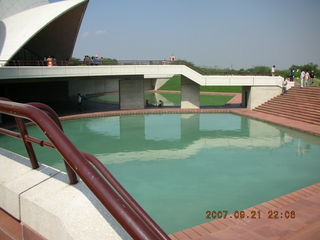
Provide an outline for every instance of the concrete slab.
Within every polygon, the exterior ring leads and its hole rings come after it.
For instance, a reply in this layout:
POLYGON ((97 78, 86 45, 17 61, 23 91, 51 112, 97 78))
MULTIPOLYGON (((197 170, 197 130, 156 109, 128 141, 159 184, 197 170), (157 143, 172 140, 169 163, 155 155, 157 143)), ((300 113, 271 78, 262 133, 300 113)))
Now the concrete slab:
POLYGON ((131 239, 131 238, 86 186, 83 182, 73 185, 69 185, 66 174, 60 173, 26 192, 21 195, 21 220, 44 237, 51 240, 68 240, 75 239, 79 240, 96 239, 111 239, 115 240, 126 239, 131 239))
POLYGON ((44 165, 41 165, 39 169, 35 170, 32 169, 29 160, 23 157, 0 148, 0 173, 1 171, 0 180, 0 207, 4 209, 13 216, 18 219, 20 219, 20 206, 19 200, 22 193, 28 190, 42 182, 58 173, 59 171, 44 165))

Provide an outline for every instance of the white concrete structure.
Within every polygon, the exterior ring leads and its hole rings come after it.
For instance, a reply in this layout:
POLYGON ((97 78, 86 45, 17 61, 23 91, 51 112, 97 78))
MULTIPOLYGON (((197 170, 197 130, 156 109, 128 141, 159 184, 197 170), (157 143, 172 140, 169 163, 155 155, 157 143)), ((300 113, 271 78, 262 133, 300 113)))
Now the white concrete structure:
POLYGON ((19 79, 42 78, 52 78, 94 76, 127 76, 142 75, 146 78, 168 78, 174 75, 182 75, 202 86, 273 86, 282 87, 283 77, 259 76, 242 76, 230 75, 212 76, 202 75, 188 67, 184 65, 108 65, 105 66, 64 66, 47 68, 49 67, 4 67, 0 68, 0 81, 6 79, 19 79))
MULTIPOLYGON (((38 81, 49 79, 73 79, 77 77, 91 77, 90 81, 95 77, 105 77, 121 79, 130 76, 142 76, 146 79, 167 79, 174 75, 181 75, 187 79, 195 83, 194 88, 200 89, 196 86, 243 86, 246 91, 244 95, 248 95, 243 99, 244 106, 251 109, 280 94, 283 81, 283 77, 259 76, 237 76, 233 75, 225 76, 212 76, 202 75, 186 66, 182 65, 116 65, 112 66, 75 66, 53 67, 4 67, 0 68, 0 83, 12 79, 22 81, 25 79, 38 79, 38 81)), ((189 93, 183 94, 184 91, 191 91, 190 87, 191 82, 189 88, 182 87, 182 94, 190 98, 188 103, 184 102, 181 108, 198 108, 200 103, 189 104, 192 97, 189 93)), ((192 101, 196 101, 198 93, 193 91, 194 96, 192 101)), ((74 86, 77 84, 74 82, 74 86)))
POLYGON ((39 169, 33 170, 30 166, 29 160, 23 157, 0 148, 0 207, 5 210, 10 214, 27 225, 47 239, 54 240, 70 240, 77 239, 81 240, 94 239, 102 239, 127 240, 132 239, 92 193, 82 181, 74 185, 69 185, 66 174, 48 166, 41 165, 39 169))
MULTIPOLYGON (((131 76, 131 81, 136 81, 135 76, 142 76, 150 81, 139 82, 133 94, 123 88, 120 101, 121 109, 143 108, 141 93, 152 86, 157 89, 170 77, 177 74, 182 76, 182 108, 199 108, 199 86, 244 86, 244 92, 243 105, 249 108, 254 108, 280 93, 283 81, 283 77, 257 76, 205 76, 183 65, 123 65, 108 66, 46 67, 2 67, 18 61, 41 61, 48 56, 53 56, 58 60, 68 60, 71 56, 82 19, 89 0, 68 0, 50 3, 46 0, 0 0, 0 84, 4 83, 29 81, 37 82, 44 81, 68 81, 68 89, 69 97, 75 96, 78 92, 87 93, 101 93, 119 90, 118 82, 131 76)), ((126 81, 126 85, 131 85, 126 81)))
POLYGON ((9 61, 15 59, 15 56, 19 56, 18 60, 41 60, 46 56, 55 56, 56 59, 66 60, 71 57, 76 39, 88 0, 69 0, 52 3, 49 4, 47 0, 0 0, 0 66, 4 66, 9 61), (29 55, 26 59, 21 56, 29 55))
POLYGON ((119 96, 120 108, 121 110, 136 109, 143 109, 145 104, 144 101, 144 80, 142 76, 136 76, 134 77, 130 77, 123 79, 122 78, 119 82, 119 96))
POLYGON ((181 82, 181 108, 200 108, 200 85, 187 78, 183 76, 182 75, 181 82))

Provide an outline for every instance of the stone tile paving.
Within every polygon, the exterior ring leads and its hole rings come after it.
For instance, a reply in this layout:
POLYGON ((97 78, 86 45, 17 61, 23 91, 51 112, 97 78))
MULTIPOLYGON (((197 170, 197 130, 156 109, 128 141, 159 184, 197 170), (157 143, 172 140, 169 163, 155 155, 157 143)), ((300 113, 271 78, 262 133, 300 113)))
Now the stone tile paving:
POLYGON ((245 214, 244 218, 237 218, 232 213, 225 218, 205 223, 170 235, 170 238, 176 240, 238 240, 242 239, 247 240, 255 239, 260 240, 297 239, 301 240, 320 239, 320 182, 313 185, 259 205, 244 210, 245 214), (253 212, 257 213, 259 210, 262 217, 251 218, 253 212), (205 231, 199 231, 199 226, 207 230, 205 231), (276 218, 275 212, 279 213, 276 218))

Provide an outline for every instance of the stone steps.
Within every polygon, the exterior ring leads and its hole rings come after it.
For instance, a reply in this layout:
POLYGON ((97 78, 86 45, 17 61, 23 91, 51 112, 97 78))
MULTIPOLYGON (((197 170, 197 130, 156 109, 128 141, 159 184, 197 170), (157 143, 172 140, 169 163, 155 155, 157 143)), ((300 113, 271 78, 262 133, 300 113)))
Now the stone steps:
POLYGON ((319 125, 320 125, 320 122, 312 120, 298 116, 294 116, 283 113, 278 113, 268 111, 270 110, 265 110, 261 109, 263 110, 257 109, 259 110, 255 110, 255 111, 268 114, 274 115, 276 116, 283 117, 294 120, 301 121, 312 124, 319 125))
POLYGON ((291 115, 294 117, 300 119, 298 118, 308 119, 316 121, 320 121, 320 115, 318 114, 314 114, 310 111, 311 112, 307 112, 302 110, 298 110, 294 111, 294 110, 281 109, 277 109, 272 106, 264 106, 255 110, 257 111, 262 111, 276 114, 284 114, 291 115))
POLYGON ((320 122, 320 112, 314 112, 310 109, 297 109, 299 108, 290 109, 283 107, 276 108, 273 106, 266 105, 264 106, 259 107, 259 110, 263 109, 268 111, 277 113, 277 112, 281 113, 294 114, 301 114, 305 117, 307 117, 318 118, 320 122))
POLYGON ((273 106, 277 107, 280 109, 284 109, 292 111, 300 110, 315 114, 320 113, 320 108, 317 106, 320 106, 320 105, 312 103, 293 103, 289 101, 271 101, 269 102, 261 105, 258 107, 262 107, 269 106, 267 107, 273 106))
MULTIPOLYGON (((317 102, 308 102, 310 101, 305 102, 301 101, 302 102, 294 101, 292 100, 294 99, 276 99, 268 101, 268 104, 283 105, 284 105, 288 108, 293 107, 298 108, 302 107, 303 108, 308 108, 316 110, 320 110, 318 106, 320 106, 317 102)), ((263 106, 267 103, 265 103, 259 106, 263 106)))
POLYGON ((305 122, 313 124, 320 125, 320 87, 316 87, 306 87, 305 88, 295 87, 291 88, 286 94, 278 96, 261 105, 254 109, 254 111, 265 113, 286 118, 305 122))

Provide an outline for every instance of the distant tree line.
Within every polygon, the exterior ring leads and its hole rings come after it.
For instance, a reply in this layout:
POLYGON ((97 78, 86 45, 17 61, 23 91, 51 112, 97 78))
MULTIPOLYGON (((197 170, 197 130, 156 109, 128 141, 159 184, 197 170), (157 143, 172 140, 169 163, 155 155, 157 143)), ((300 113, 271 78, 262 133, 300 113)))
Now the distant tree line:
MULTIPOLYGON (((238 70, 237 69, 227 68, 223 68, 205 67, 197 66, 192 63, 185 60, 177 60, 169 64, 185 65, 204 75, 270 75, 271 71, 271 67, 263 66, 257 66, 250 68, 246 69, 242 68, 238 70)), ((289 69, 283 70, 276 70, 276 75, 279 75, 283 77, 289 77, 291 69, 293 69, 295 73, 295 77, 299 77, 302 70, 311 72, 312 70, 314 71, 316 76, 319 77, 320 73, 320 70, 318 65, 313 63, 307 63, 309 64, 301 65, 297 65, 293 64, 289 69)))
MULTIPOLYGON (((240 70, 230 68, 226 68, 204 67, 195 65, 191 62, 184 60, 179 59, 171 62, 169 61, 164 61, 168 64, 181 65, 185 65, 198 72, 204 75, 271 75, 271 67, 263 66, 256 66, 251 68, 243 69, 245 68, 238 69, 240 70)), ((276 75, 279 75, 283 77, 289 77, 291 69, 293 69, 295 73, 295 77, 299 77, 302 70, 307 71, 314 71, 316 76, 319 77, 320 71, 319 66, 313 63, 309 63, 304 65, 297 65, 293 64, 289 69, 283 70, 276 70, 276 75)), ((118 65, 119 63, 117 59, 107 58, 102 58, 102 65, 118 65)), ((75 66, 84 65, 83 60, 78 59, 73 57, 69 61, 69 66, 75 66)), ((151 64, 153 63, 148 63, 151 64)))

